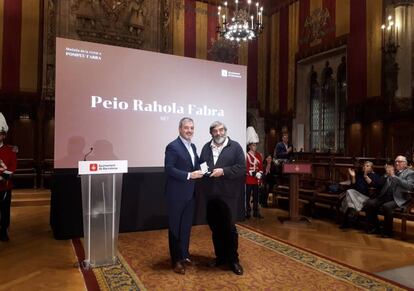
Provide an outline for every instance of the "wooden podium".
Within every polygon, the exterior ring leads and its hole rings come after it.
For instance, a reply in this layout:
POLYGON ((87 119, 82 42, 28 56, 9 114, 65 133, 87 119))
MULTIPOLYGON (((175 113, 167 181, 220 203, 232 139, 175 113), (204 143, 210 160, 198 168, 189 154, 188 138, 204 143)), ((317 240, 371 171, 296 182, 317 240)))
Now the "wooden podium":
POLYGON ((310 219, 304 216, 299 215, 299 174, 312 174, 312 165, 309 163, 284 163, 282 170, 284 174, 290 174, 290 180, 289 178, 290 183, 289 204, 289 217, 279 217, 279 219, 282 223, 287 222, 291 222, 295 223, 302 222, 306 222, 310 223, 310 219))

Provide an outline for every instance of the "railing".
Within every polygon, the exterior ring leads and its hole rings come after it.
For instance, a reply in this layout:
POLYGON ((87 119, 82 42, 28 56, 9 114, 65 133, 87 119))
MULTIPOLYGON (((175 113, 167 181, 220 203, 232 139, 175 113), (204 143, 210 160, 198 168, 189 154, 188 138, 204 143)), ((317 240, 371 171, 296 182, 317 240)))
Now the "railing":
POLYGON ((32 159, 18 159, 17 162, 17 168, 13 175, 13 183, 17 188, 21 188, 27 185, 29 179, 30 183, 33 187, 33 188, 37 188, 37 171, 35 163, 36 162, 32 159))

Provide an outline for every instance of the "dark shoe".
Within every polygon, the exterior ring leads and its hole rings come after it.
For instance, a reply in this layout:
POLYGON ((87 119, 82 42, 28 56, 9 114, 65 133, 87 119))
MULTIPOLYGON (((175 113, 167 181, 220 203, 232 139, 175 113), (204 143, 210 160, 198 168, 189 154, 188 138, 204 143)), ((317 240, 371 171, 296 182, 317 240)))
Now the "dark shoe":
POLYGON ((381 235, 382 238, 393 238, 394 235, 392 231, 390 232, 383 232, 381 235))
POLYGON ((176 273, 184 275, 185 273, 185 266, 180 262, 178 262, 173 265, 173 271, 176 273))
POLYGON ((340 220, 341 223, 339 227, 341 229, 345 229, 350 228, 350 224, 347 216, 343 216, 343 214, 340 220))
POLYGON ((218 267, 225 264, 225 261, 223 260, 217 259, 217 258, 213 260, 208 263, 208 266, 211 267, 218 267))
POLYGON ((358 218, 358 212, 357 210, 353 208, 349 208, 346 214, 347 214, 347 216, 348 220, 352 222, 352 221, 356 221, 358 218))
POLYGON ((348 216, 348 220, 351 224, 355 224, 358 223, 359 217, 356 215, 352 216, 348 216))
POLYGON ((5 242, 10 240, 8 235, 7 231, 4 232, 3 230, 0 235, 0 241, 4 241, 5 242))
POLYGON ((381 234, 381 230, 379 228, 375 227, 368 229, 367 232, 369 234, 381 234))
POLYGON ((235 262, 230 264, 230 268, 233 272, 234 273, 237 275, 242 275, 243 273, 243 269, 241 265, 237 262, 235 262))

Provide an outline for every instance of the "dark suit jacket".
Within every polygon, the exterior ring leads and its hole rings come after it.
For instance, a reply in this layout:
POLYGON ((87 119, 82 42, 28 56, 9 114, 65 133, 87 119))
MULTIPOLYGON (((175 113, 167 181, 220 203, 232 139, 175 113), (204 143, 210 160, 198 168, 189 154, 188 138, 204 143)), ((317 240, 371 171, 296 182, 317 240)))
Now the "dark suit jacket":
POLYGON ((178 136, 174 141, 167 145, 165 153, 165 159, 164 164, 167 175, 167 179, 165 192, 167 196, 168 201, 187 201, 193 198, 195 182, 194 180, 187 180, 188 173, 200 168, 199 163, 199 158, 197 154, 195 145, 191 143, 195 158, 195 162, 193 167, 190 155, 186 147, 178 136))
POLYGON ((214 164, 212 149, 210 148, 211 141, 205 144, 200 155, 200 163, 206 162, 211 172, 216 168, 222 168, 224 172, 224 177, 204 178, 200 181, 200 190, 204 195, 211 196, 224 196, 233 198, 237 198, 241 193, 244 188, 244 183, 246 168, 245 155, 240 145, 235 141, 229 139, 228 143, 222 150, 215 165, 214 164))
MULTIPOLYGON (((283 142, 278 142, 275 148, 274 157, 276 157, 278 159, 289 159, 292 152, 288 153, 286 148, 283 142)), ((293 148, 292 144, 289 144, 288 142, 288 147, 292 147, 293 148)))
POLYGON ((408 168, 401 172, 398 176, 389 177, 381 191, 380 196, 385 195, 387 192, 389 187, 391 187, 393 196, 395 201, 399 207, 403 206, 408 200, 408 197, 405 196, 403 192, 406 191, 414 191, 414 171, 408 168))

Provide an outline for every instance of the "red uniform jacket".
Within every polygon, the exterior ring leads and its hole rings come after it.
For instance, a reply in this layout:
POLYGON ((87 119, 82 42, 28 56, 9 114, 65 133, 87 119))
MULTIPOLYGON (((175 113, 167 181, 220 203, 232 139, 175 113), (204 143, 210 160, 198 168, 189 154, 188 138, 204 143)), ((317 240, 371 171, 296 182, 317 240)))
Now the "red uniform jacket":
MULTIPOLYGON (((0 174, 1 174, 6 170, 13 172, 16 170, 17 163, 16 152, 13 146, 8 145, 4 145, 0 147, 0 160, 2 160, 5 165, 7 169, 5 169, 0 165, 0 174)), ((2 191, 12 189, 13 186, 11 180, 0 179, 0 191, 2 191)))
POLYGON ((255 185, 259 184, 260 179, 256 178, 255 174, 252 177, 252 173, 259 173, 263 176, 263 165, 261 153, 257 152, 253 156, 249 151, 246 156, 246 182, 244 183, 251 185, 255 185))

